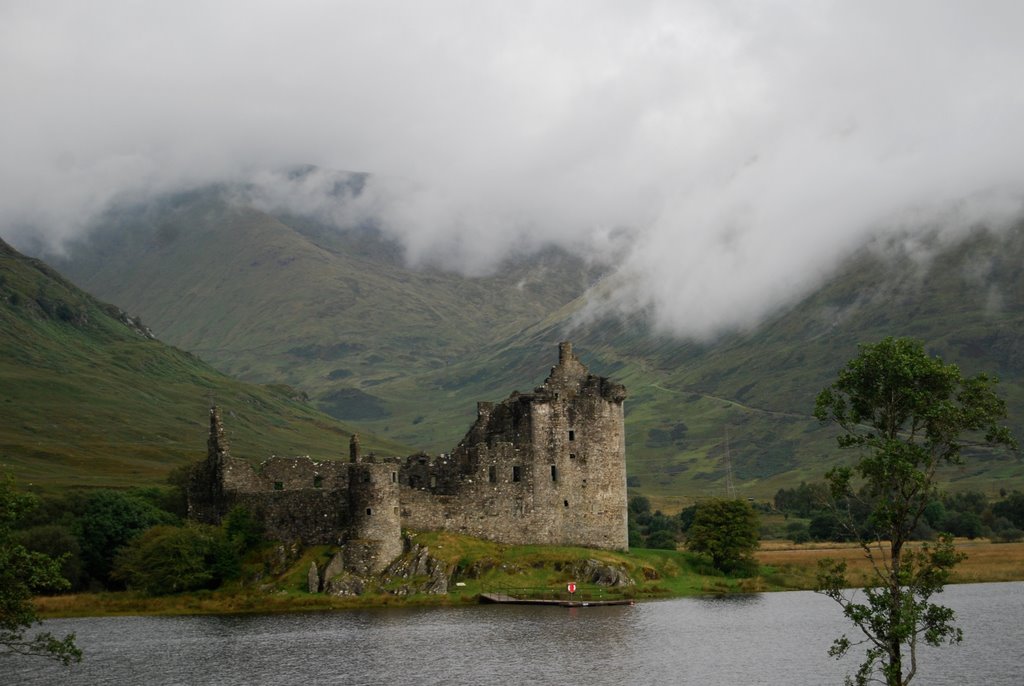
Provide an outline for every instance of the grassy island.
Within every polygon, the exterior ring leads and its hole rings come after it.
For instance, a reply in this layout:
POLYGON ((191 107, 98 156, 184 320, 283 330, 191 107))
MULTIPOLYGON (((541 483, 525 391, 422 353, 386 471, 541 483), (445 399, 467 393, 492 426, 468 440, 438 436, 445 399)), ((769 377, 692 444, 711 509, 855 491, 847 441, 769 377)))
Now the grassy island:
MULTIPOLYGON (((475 604, 481 593, 491 589, 547 588, 562 592, 570 581, 576 582, 578 596, 645 600, 692 596, 813 589, 818 560, 828 557, 849 561, 854 579, 866 578, 867 565, 859 548, 850 544, 795 544, 779 541, 764 542, 757 554, 759 573, 749 577, 726 576, 716 571, 705 557, 679 550, 632 549, 628 553, 571 547, 503 545, 448 533, 413 533, 411 539, 452 570, 447 594, 405 593, 402 588, 416 585, 417 578, 394 579, 382 576, 361 595, 337 596, 306 591, 306 574, 311 562, 322 562, 328 551, 323 547, 305 548, 280 575, 258 578, 255 562, 247 566, 243 578, 215 590, 152 597, 135 591, 72 594, 37 598, 37 607, 42 617, 62 617, 119 615, 171 615, 284 612, 394 606, 445 606, 475 604), (623 571, 634 583, 618 586, 598 585, 577 576, 588 565, 623 571)), ((995 544, 982 539, 957 541, 957 546, 969 556, 955 571, 954 582, 965 583, 1024 580, 1024 543, 995 544)))

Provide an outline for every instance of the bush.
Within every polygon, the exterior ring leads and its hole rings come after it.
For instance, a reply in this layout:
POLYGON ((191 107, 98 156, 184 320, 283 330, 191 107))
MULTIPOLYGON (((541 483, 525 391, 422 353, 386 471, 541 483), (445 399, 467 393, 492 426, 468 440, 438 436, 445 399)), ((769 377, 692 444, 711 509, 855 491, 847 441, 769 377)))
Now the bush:
POLYGON ((646 548, 677 550, 677 541, 675 537, 670 531, 664 530, 660 530, 655 532, 646 540, 646 548))
POLYGON ((786 533, 793 543, 804 543, 809 541, 810 537, 807 525, 802 522, 790 522, 786 528, 786 533))
POLYGON ((1024 539, 1024 532, 1017 528, 1011 521, 1004 517, 998 517, 993 521, 992 532, 992 541, 999 543, 1004 543, 1017 542, 1024 539))

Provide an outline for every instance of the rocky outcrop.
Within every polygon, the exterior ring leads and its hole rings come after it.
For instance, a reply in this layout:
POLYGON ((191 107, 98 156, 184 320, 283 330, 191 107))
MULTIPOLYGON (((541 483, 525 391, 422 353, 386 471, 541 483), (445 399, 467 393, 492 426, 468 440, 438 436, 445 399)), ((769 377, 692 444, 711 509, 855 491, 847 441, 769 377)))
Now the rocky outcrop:
POLYGON ((398 585, 392 592, 398 595, 406 595, 412 593, 445 594, 448 590, 453 568, 446 563, 431 556, 427 547, 415 544, 410 551, 390 564, 384 573, 385 584, 389 586, 400 579, 409 582, 398 585))
POLYGON ((635 585, 635 581, 630 577, 624 567, 605 563, 595 559, 588 559, 574 563, 571 568, 571 572, 577 581, 618 588, 635 585))
POLYGON ((311 562, 309 570, 307 574, 307 584, 309 593, 317 593, 320 589, 320 578, 317 567, 316 562, 311 562))
POLYGON ((368 586, 367 580, 355 574, 343 574, 326 581, 324 590, 326 594, 337 596, 355 596, 363 594, 366 590, 368 586))
POLYGON ((325 586, 332 579, 344 573, 345 569, 344 564, 344 555, 342 550, 339 550, 331 559, 324 569, 323 574, 323 583, 325 586))
POLYGON ((322 572, 322 586, 325 593, 337 596, 361 595, 371 589, 394 595, 407 595, 420 593, 433 594, 444 594, 448 592, 454 567, 430 555, 429 548, 417 544, 395 560, 379 575, 346 572, 342 550, 335 554, 322 572))

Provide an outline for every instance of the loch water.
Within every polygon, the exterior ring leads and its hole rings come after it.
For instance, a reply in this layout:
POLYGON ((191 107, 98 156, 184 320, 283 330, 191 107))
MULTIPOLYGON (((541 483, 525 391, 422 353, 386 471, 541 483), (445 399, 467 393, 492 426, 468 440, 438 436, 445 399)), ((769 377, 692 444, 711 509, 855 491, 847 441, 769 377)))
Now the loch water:
MULTIPOLYGON (((451 608, 383 609, 294 614, 173 617, 124 617, 51 620, 43 627, 58 634, 75 632, 87 658, 69 669, 40 659, 5 658, 0 682, 26 685, 291 684, 307 686, 323 684, 489 684, 781 684, 799 686, 840 685, 860 660, 849 658, 839 662, 826 655, 832 639, 845 631, 854 636, 833 601, 811 592, 784 592, 713 598, 694 598, 640 603, 634 606, 571 608, 494 605, 451 608)), ((949 586, 938 601, 955 609, 966 638, 959 646, 923 649, 916 683, 923 685, 1019 686, 1024 683, 1024 582, 949 586)))

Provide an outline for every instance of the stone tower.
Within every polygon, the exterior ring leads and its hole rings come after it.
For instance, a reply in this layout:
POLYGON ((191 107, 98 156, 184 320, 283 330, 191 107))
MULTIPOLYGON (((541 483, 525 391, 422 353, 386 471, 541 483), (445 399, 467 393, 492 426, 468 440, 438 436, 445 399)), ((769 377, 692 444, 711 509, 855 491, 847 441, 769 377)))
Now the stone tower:
POLYGON ((360 461, 349 464, 349 496, 350 526, 345 547, 345 567, 357 573, 375 573, 383 570, 389 562, 402 553, 398 471, 398 465, 394 463, 379 463, 360 461))
POLYGON ((429 530, 445 529, 502 542, 576 545, 616 549, 628 549, 624 416, 625 387, 591 374, 574 354, 570 342, 559 344, 559 360, 542 386, 527 394, 514 393, 502 403, 479 402, 476 421, 449 458, 428 463, 410 458, 403 472, 403 524, 406 528, 429 530))
POLYGON ((552 541, 600 547, 626 549, 628 541, 624 416, 625 387, 591 374, 573 352, 570 342, 559 344, 559 360, 542 386, 536 389, 529 402, 529 423, 533 457, 535 507, 545 509, 555 522, 552 541))

